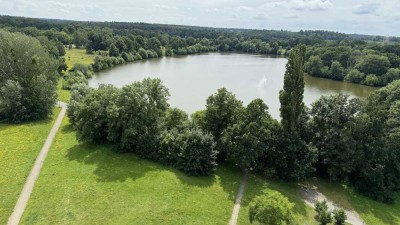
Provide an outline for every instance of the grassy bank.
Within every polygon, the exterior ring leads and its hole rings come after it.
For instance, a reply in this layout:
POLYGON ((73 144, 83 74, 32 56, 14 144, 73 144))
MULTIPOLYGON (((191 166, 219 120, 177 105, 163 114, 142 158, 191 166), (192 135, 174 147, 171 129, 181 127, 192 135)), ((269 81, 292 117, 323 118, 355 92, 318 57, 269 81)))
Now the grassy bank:
POLYGON ((61 109, 55 108, 53 118, 45 120, 20 124, 0 124, 0 224, 5 224, 13 209, 27 177, 42 146, 60 110, 61 109))

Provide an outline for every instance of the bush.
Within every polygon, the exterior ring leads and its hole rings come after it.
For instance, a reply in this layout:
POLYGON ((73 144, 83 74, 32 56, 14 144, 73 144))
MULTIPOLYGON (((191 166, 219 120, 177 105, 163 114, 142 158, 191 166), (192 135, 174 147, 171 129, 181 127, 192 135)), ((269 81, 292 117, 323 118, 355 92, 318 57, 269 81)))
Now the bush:
POLYGON ((325 200, 321 202, 317 201, 315 204, 315 210, 317 214, 316 219, 321 225, 325 225, 332 222, 332 217, 331 213, 328 209, 328 206, 326 201, 325 200))
POLYGON ((334 216, 333 216, 335 220, 335 225, 344 225, 346 220, 347 220, 347 216, 344 210, 342 209, 336 209, 333 213, 334 216))
POLYGON ((62 88, 65 90, 70 90, 71 88, 74 84, 83 84, 87 85, 88 83, 87 79, 86 78, 82 72, 78 71, 73 71, 75 72, 70 72, 65 75, 62 84, 62 88))
POLYGON ((372 74, 368 74, 370 75, 367 75, 364 81, 364 85, 365 84, 369 86, 377 86, 379 83, 379 79, 376 75, 372 74))
POLYGON ((358 70, 356 69, 351 70, 347 75, 346 74, 345 81, 347 81, 353 83, 359 83, 364 79, 365 75, 358 70))
POLYGON ((70 72, 78 72, 78 71, 82 73, 87 79, 91 78, 93 75, 94 74, 92 65, 83 64, 79 63, 75 64, 74 64, 72 68, 71 67, 70 72))
POLYGON ((273 192, 268 192, 263 195, 255 197, 250 203, 249 212, 249 217, 250 223, 257 222, 261 224, 269 224, 273 225, 282 224, 291 224, 295 222, 295 218, 293 210, 294 204, 290 202, 287 198, 278 192, 272 191, 273 192))
POLYGON ((159 154, 161 158, 160 160, 174 167, 194 176, 204 176, 209 175, 216 169, 217 165, 216 161, 217 153, 215 149, 215 143, 212 136, 210 134, 206 134, 197 128, 186 128, 181 131, 174 129, 168 132, 164 132, 161 139, 159 154))
POLYGON ((67 114, 68 118, 69 116, 69 120, 72 125, 75 125, 75 113, 77 109, 78 104, 87 96, 92 89, 85 84, 76 84, 71 87, 70 96, 70 100, 68 105, 67 114))

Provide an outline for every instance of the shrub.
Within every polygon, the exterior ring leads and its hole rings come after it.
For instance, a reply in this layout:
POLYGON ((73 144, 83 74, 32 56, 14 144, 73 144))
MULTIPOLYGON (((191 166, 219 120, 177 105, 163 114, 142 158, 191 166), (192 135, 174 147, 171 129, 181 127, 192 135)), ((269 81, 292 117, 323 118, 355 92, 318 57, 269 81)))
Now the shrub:
POLYGON ((94 73, 93 74, 93 69, 92 65, 88 65, 79 63, 75 64, 74 64, 72 68, 71 67, 70 72, 78 72, 78 71, 82 73, 87 79, 92 77, 94 73))
POLYGON ((359 83, 364 79, 365 75, 358 70, 356 69, 351 70, 347 75, 346 74, 345 81, 347 81, 353 83, 359 83))
POLYGON ((161 139, 160 150, 161 161, 168 164, 189 174, 197 176, 204 176, 209 175, 216 169, 217 165, 216 161, 217 153, 215 149, 215 143, 211 135, 203 133, 200 129, 187 127, 181 131, 174 129, 168 132, 164 132, 161 139))
POLYGON ((347 220, 347 216, 344 210, 342 209, 336 209, 333 213, 334 216, 333 216, 335 220, 335 225, 344 225, 346 220, 347 220))
POLYGON ((315 210, 317 214, 316 219, 321 225, 325 225, 331 222, 332 222, 332 218, 331 213, 328 209, 328 206, 326 201, 325 200, 321 202, 319 201, 318 200, 315 204, 315 210))
POLYGON ((73 85, 76 84, 88 84, 88 82, 86 78, 82 72, 78 71, 73 71, 75 72, 71 72, 67 73, 64 77, 64 80, 62 84, 62 88, 65 90, 70 90, 73 85))
POLYGON ((295 216, 293 210, 294 204, 290 202, 287 198, 278 192, 272 191, 273 192, 268 192, 263 195, 255 197, 250 203, 249 212, 249 217, 250 223, 257 222, 261 224, 275 225, 282 224, 291 224, 295 222, 295 216))

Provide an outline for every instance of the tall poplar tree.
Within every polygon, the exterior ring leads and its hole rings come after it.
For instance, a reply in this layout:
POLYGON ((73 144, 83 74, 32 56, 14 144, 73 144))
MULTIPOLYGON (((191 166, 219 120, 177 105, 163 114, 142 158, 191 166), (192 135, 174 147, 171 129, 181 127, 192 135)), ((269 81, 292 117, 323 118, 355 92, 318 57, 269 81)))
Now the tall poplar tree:
POLYGON ((310 146, 301 138, 301 129, 305 127, 303 116, 305 112, 305 107, 303 102, 304 84, 304 69, 305 53, 306 49, 304 45, 299 45, 291 51, 286 68, 283 90, 280 91, 281 113, 282 120, 281 120, 284 132, 279 149, 275 158, 278 159, 276 163, 277 174, 282 178, 288 180, 298 180, 306 178, 313 170, 312 163, 314 159, 315 155, 311 150, 310 146))
POLYGON ((300 117, 303 112, 304 108, 303 98, 304 88, 304 67, 305 55, 306 49, 304 45, 300 45, 292 49, 286 67, 286 71, 284 77, 284 86, 280 93, 279 97, 281 105, 280 111, 282 119, 282 123, 284 130, 288 133, 298 132, 300 117))

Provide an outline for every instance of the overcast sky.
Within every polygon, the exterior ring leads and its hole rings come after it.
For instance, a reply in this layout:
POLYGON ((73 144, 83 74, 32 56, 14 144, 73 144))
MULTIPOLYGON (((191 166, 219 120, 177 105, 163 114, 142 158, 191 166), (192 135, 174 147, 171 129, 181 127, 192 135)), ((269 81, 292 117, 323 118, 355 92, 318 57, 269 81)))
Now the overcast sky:
POLYGON ((400 36, 400 0, 195 0, 85 0, 0 0, 0 14, 30 17, 66 19, 74 20, 142 22, 191 25, 220 27, 268 29, 282 29, 296 31, 303 29, 319 29, 353 33, 400 36))

